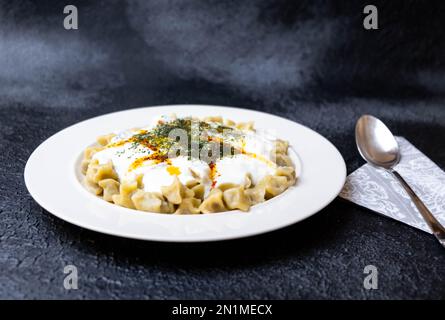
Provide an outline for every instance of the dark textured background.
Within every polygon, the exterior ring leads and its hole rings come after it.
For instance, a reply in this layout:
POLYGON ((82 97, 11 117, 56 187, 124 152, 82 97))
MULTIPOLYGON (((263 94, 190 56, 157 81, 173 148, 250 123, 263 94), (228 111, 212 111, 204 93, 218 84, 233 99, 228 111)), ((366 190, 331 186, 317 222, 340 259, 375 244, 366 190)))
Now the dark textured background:
POLYGON ((79 8, 79 31, 68 31, 63 28, 63 1, 1 1, 0 9, 0 298, 356 298, 360 299, 391 298, 445 298, 445 252, 432 236, 339 200, 308 220, 276 232, 242 240, 204 244, 166 244, 120 239, 84 230, 57 219, 35 204, 24 186, 23 171, 28 155, 46 138, 67 126, 96 115, 137 106, 185 103, 228 105, 262 110, 300 122, 327 136, 342 152, 350 172, 362 164, 354 147, 353 126, 359 115, 369 113, 379 116, 399 135, 405 136, 443 168, 445 164, 444 53, 445 1, 372 1, 379 9, 380 27, 379 31, 365 31, 362 26, 364 1, 297 1, 277 0, 241 1, 159 1, 69 1, 79 8), (79 291, 66 291, 63 287, 63 266, 75 264, 79 271, 79 291), (363 290, 363 267, 372 263, 379 268, 379 290, 363 290))

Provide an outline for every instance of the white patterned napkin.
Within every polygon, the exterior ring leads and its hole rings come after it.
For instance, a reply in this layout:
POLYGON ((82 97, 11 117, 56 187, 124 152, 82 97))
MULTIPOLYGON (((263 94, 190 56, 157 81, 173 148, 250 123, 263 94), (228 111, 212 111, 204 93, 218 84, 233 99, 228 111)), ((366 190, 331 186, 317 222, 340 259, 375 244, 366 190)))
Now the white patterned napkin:
MULTIPOLYGON (((389 217, 395 219, 422 230, 431 233, 431 232, 408 195, 393 176, 383 169, 376 169, 367 163, 348 176, 344 187, 339 196, 345 199, 389 217)), ((401 152, 401 160, 396 169, 408 183, 441 224, 445 225, 445 172, 441 170, 438 166, 403 137, 397 137, 401 152)))

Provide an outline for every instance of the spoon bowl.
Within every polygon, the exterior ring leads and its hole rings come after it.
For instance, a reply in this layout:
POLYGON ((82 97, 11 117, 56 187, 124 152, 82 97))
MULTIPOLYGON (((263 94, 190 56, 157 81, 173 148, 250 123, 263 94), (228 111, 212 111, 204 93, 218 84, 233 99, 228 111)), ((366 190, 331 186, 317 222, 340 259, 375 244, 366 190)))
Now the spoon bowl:
POLYGON ((378 167, 383 167, 387 169, 394 167, 400 161, 400 153, 398 144, 394 136, 382 121, 377 118, 370 115, 363 115, 357 122, 355 130, 355 134, 357 147, 362 157, 369 163, 378 167))

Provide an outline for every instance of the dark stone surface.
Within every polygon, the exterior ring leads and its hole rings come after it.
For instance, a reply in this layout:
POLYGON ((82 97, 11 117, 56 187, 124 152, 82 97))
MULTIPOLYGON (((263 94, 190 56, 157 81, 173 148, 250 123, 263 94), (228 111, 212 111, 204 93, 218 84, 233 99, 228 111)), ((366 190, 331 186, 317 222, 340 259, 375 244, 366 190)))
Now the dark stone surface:
POLYGON ((120 239, 85 230, 55 218, 35 203, 24 186, 23 170, 30 153, 46 138, 69 125, 96 115, 137 106, 192 103, 236 106, 262 110, 294 120, 313 128, 331 140, 344 155, 350 173, 362 163, 354 147, 353 128, 356 120, 362 113, 371 113, 381 118, 399 135, 405 136, 444 169, 445 163, 444 59, 444 1, 374 1, 380 10, 380 31, 365 31, 362 27, 364 1, 267 1, 254 2, 226 1, 195 2, 169 1, 136 1, 129 5, 121 1, 70 1, 79 7, 79 31, 63 30, 63 4, 43 1, 18 1, 1 3, 0 10, 0 227, 0 298, 274 298, 351 298, 362 299, 411 298, 445 298, 445 252, 432 236, 337 199, 320 213, 296 225, 271 233, 246 239, 206 244, 168 244, 120 239), (63 266, 75 264, 79 271, 79 290, 66 291, 63 287, 63 266), (363 268, 371 263, 379 269, 379 290, 368 291, 363 288, 363 268))

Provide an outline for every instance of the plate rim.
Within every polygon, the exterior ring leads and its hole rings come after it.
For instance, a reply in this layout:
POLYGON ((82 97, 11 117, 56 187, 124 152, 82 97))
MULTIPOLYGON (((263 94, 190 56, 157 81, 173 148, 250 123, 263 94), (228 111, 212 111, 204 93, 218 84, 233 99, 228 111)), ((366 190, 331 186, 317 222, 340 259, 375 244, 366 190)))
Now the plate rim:
MULTIPOLYGON (((257 235, 269 233, 297 223, 306 219, 318 213, 332 203, 341 191, 346 181, 346 164, 342 155, 336 146, 328 139, 316 131, 300 123, 280 116, 262 111, 236 107, 227 106, 196 104, 174 104, 170 105, 162 105, 138 107, 115 111, 92 117, 75 123, 51 135, 38 145, 29 156, 24 169, 24 179, 27 190, 36 203, 51 214, 60 219, 69 223, 92 231, 122 238, 126 238, 138 240, 159 242, 186 243, 211 242, 230 240, 251 237, 257 235), (326 142, 332 149, 340 161, 341 165, 338 169, 341 173, 342 180, 336 189, 329 198, 325 200, 323 205, 317 207, 318 209, 295 219, 291 222, 285 221, 269 228, 261 228, 240 234, 234 235, 220 235, 208 238, 204 237, 197 238, 193 237, 183 239, 173 238, 168 236, 164 237, 159 237, 143 236, 119 233, 107 228, 93 226, 89 224, 85 225, 65 215, 61 214, 48 203, 41 200, 39 196, 32 192, 32 190, 29 173, 30 165, 42 147, 56 136, 72 128, 93 120, 103 117, 117 115, 121 113, 140 111, 146 109, 155 109, 182 108, 184 107, 221 108, 262 114, 264 116, 271 117, 292 122, 302 127, 326 142)), ((128 212, 142 214, 148 214, 145 212, 119 207, 124 212, 128 212)), ((202 215, 187 215, 188 219, 196 219, 202 215)), ((235 210, 224 212, 225 213, 245 214, 235 210)), ((75 179, 79 185, 73 169, 73 173, 68 176, 75 179)), ((162 215, 158 213, 150 213, 157 216, 173 216, 171 215, 162 215)), ((300 153, 296 152, 297 157, 300 159, 300 153)), ((271 198, 268 202, 274 199, 280 201, 277 198, 271 198)), ((97 198, 98 201, 105 202, 101 199, 97 198)), ((304 165, 300 160, 300 166, 304 165)), ((114 205, 108 203, 102 204, 114 205)), ((159 110, 161 114, 163 110, 159 110)))

